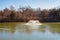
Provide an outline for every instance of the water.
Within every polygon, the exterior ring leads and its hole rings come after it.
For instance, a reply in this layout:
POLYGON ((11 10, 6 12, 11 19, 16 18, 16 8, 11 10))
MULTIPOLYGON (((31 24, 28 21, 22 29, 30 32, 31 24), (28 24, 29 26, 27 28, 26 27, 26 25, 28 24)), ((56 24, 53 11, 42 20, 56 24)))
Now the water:
POLYGON ((38 21, 40 20, 30 20, 30 21, 24 24, 25 25, 30 25, 35 26, 38 25, 36 26, 41 25, 43 24, 38 21))
POLYGON ((28 25, 24 25, 25 23, 0 23, 0 40, 60 40, 60 23, 43 23, 44 25, 37 26, 37 28, 36 29, 32 29, 33 26, 31 25, 31 26, 28 26, 28 25), (32 26, 32 27, 31 27, 32 26))

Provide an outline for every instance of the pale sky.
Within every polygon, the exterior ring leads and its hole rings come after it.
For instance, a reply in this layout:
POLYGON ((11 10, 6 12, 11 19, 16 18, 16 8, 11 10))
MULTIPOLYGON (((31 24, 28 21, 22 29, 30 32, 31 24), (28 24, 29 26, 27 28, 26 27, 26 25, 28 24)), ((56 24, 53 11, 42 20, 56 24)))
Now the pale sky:
POLYGON ((12 4, 16 9, 20 7, 18 6, 29 6, 33 8, 37 8, 46 9, 54 8, 55 7, 60 6, 60 0, 0 0, 0 10, 5 8, 9 8, 12 4))

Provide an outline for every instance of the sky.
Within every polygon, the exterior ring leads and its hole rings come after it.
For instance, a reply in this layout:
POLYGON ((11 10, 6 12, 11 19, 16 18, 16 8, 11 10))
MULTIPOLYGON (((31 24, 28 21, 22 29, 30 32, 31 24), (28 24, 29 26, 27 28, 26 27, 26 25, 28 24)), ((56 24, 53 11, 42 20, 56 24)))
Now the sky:
POLYGON ((30 6, 32 8, 38 8, 45 9, 49 9, 60 6, 60 0, 0 0, 0 10, 6 8, 8 8, 12 5, 17 9, 22 6, 26 7, 24 6, 30 6))

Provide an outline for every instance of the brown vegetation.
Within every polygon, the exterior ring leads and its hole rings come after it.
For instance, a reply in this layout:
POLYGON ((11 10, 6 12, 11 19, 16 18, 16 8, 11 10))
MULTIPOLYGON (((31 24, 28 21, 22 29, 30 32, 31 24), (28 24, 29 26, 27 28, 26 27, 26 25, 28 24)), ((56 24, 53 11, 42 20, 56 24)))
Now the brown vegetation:
POLYGON ((60 20, 60 9, 54 9, 56 8, 47 10, 46 9, 42 10, 40 8, 36 9, 35 9, 28 7, 22 7, 18 9, 20 10, 15 10, 14 7, 9 8, 11 9, 6 8, 2 10, 0 10, 0 22, 26 22, 30 20, 38 20, 42 22, 59 22, 60 20))

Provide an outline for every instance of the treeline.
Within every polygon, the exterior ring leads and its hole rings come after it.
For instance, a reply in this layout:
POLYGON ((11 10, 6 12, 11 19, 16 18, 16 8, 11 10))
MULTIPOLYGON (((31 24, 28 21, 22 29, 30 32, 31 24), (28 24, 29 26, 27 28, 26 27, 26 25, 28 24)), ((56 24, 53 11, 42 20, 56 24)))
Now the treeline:
POLYGON ((38 20, 42 22, 60 22, 60 8, 58 9, 55 8, 47 10, 48 9, 41 10, 40 8, 34 9, 30 7, 21 7, 17 10, 14 10, 16 9, 12 6, 11 5, 10 9, 6 8, 2 10, 0 10, 0 22, 26 22, 30 20, 38 20))

